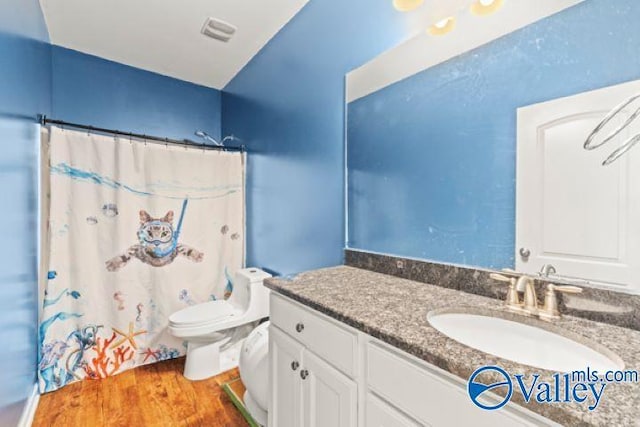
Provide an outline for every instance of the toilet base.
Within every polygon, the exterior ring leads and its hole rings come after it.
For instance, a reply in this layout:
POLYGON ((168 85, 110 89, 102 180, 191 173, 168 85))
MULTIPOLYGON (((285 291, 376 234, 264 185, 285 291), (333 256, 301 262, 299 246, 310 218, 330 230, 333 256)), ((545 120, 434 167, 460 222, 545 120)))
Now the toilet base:
POLYGON ((267 427, 268 421, 268 412, 260 407, 254 400, 249 392, 245 391, 243 398, 244 404, 247 410, 252 417, 256 422, 262 426, 267 427))
POLYGON ((207 379, 238 366, 240 351, 243 340, 240 341, 229 347, 221 351, 220 349, 224 342, 216 342, 210 343, 193 341, 189 341, 187 345, 187 354, 183 374, 188 379, 194 381, 207 379))

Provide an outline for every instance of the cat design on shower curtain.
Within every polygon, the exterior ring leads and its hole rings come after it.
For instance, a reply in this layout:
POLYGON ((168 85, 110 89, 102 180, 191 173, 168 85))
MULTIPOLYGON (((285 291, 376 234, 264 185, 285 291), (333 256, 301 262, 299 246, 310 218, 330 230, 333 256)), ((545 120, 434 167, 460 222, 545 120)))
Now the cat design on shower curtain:
POLYGON ((178 255, 183 256, 194 262, 201 263, 205 254, 193 248, 183 244, 178 244, 178 233, 174 229, 173 224, 174 212, 170 211, 162 218, 153 218, 144 210, 140 210, 140 220, 141 224, 137 234, 139 243, 130 247, 124 254, 114 257, 106 262, 106 267, 108 271, 114 272, 122 268, 134 257, 146 264, 156 267, 162 267, 172 263, 178 255))

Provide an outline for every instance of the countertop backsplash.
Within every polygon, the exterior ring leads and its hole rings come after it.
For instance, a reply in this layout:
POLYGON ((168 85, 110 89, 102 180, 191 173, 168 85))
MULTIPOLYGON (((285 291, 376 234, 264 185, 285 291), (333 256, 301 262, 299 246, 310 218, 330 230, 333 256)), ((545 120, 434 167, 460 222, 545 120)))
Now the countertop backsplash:
MULTIPOLYGON (((345 265, 390 275, 397 277, 487 297, 504 300, 506 296, 507 284, 492 279, 488 276, 496 271, 388 255, 349 249, 345 249, 345 265)), ((627 294, 610 290, 587 287, 583 287, 583 293, 575 295, 558 295, 561 313, 636 330, 640 330, 640 296, 627 294)), ((544 292, 547 283, 562 283, 558 280, 534 277, 537 295, 540 304, 544 303, 544 292)))

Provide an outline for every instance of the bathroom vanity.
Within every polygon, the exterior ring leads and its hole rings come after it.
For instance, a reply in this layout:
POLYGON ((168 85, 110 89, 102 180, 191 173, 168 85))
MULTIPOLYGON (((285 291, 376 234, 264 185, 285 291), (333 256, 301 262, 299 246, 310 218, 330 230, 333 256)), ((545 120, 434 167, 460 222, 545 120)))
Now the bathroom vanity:
MULTIPOLYGON (((427 313, 453 306, 465 306, 498 312, 504 309, 498 300, 351 267, 344 266, 304 273, 291 280, 270 278, 265 284, 274 291, 271 295, 270 363, 271 387, 270 425, 280 427, 417 426, 484 425, 488 426, 593 425, 624 425, 637 418, 638 385, 611 386, 597 411, 589 412, 586 407, 574 404, 526 404, 515 390, 510 404, 496 411, 481 410, 472 403, 467 393, 467 379, 474 370, 484 365, 499 365, 508 372, 526 374, 541 373, 543 378, 552 373, 495 357, 463 345, 440 333, 427 322, 427 313)), ((574 333, 577 329, 603 338, 602 343, 622 357, 627 368, 638 366, 638 357, 632 349, 624 350, 623 345, 629 346, 629 333, 640 339, 640 332, 575 318, 558 320, 558 327, 574 333)), ((495 394, 491 399, 504 400, 495 394)))
POLYGON ((272 321, 270 332, 270 346, 272 379, 270 425, 281 427, 313 426, 322 427, 378 426, 391 427, 428 425, 475 425, 496 427, 556 425, 548 420, 512 404, 500 411, 483 411, 474 406, 467 396, 464 381, 450 374, 355 329, 335 321, 319 312, 304 306, 288 298, 274 294, 271 298, 272 321))

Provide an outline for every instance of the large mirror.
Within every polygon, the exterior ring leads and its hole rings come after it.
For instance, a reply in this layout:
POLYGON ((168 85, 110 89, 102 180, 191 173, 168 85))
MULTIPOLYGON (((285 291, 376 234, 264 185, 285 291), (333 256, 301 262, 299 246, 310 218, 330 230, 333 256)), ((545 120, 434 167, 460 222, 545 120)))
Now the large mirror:
MULTIPOLYGON (((640 133, 640 125, 632 122, 599 149, 585 150, 583 144, 609 111, 640 91, 640 56, 638 50, 640 31, 634 29, 640 12, 633 1, 617 0, 619 8, 603 0, 470 1, 443 12, 425 24, 424 32, 347 74, 346 100, 347 104, 348 248, 492 269, 513 268, 523 272, 552 274, 567 280, 636 293, 640 288, 640 149, 632 150, 606 167, 601 163, 616 149, 640 133)), ((640 104, 639 100, 623 107, 596 135, 591 144, 598 145, 633 117, 640 104)))

